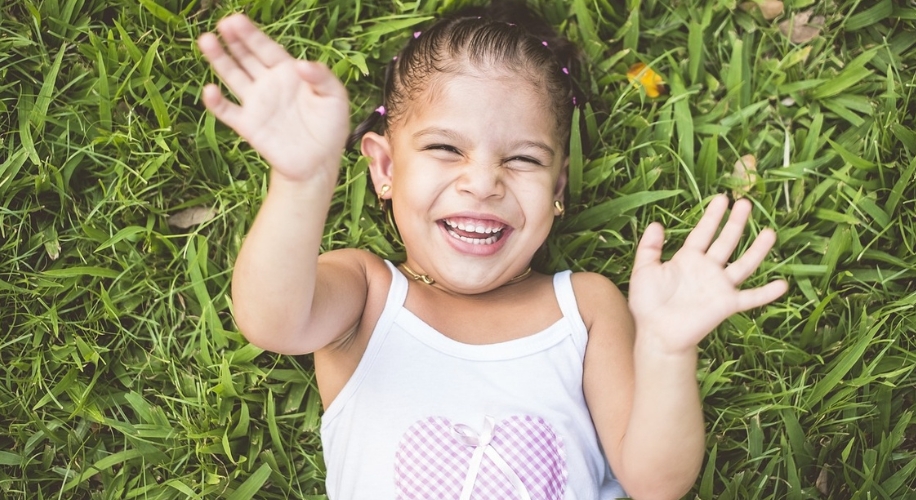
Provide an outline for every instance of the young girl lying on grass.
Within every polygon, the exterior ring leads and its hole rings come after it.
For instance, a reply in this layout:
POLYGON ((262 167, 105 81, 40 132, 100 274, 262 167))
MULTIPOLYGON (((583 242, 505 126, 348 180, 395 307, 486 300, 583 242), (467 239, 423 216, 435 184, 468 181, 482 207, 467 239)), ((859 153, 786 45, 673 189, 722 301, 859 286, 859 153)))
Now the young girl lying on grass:
POLYGON ((459 12, 414 35, 391 64, 381 107, 372 115, 384 128, 360 137, 379 200, 388 200, 406 249, 406 261, 397 266, 359 248, 319 253, 322 232, 349 129, 347 92, 325 65, 295 59, 240 14, 221 19, 216 30, 199 38, 201 51, 240 104, 233 104, 211 83, 202 92, 206 107, 251 144, 271 166, 269 192, 239 255, 232 280, 236 320, 244 335, 258 347, 285 354, 314 353, 318 385, 325 410, 322 431, 330 499, 459 498, 540 499, 679 498, 692 487, 704 453, 704 428, 695 374, 698 342, 729 315, 771 302, 787 289, 782 280, 742 292, 736 288, 757 269, 776 239, 773 230, 763 230, 744 254, 729 264, 750 213, 750 202, 738 200, 718 238, 716 233, 729 204, 727 196, 714 196, 699 223, 670 262, 660 263, 664 228, 652 223, 638 243, 628 303, 612 283, 599 274, 563 272, 549 276, 531 270, 530 262, 563 209, 573 97, 565 41, 523 6, 459 12))

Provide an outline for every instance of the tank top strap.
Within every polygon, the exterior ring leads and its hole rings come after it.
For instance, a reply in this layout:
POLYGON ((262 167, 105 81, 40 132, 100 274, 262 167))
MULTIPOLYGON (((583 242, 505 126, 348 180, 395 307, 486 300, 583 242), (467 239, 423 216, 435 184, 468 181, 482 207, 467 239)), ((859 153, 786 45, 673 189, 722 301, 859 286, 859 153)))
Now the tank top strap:
POLYGON ((405 302, 408 289, 408 283, 407 279, 397 268, 394 264, 387 260, 384 261, 392 274, 392 280, 384 310, 387 312, 390 308, 391 310, 402 308, 405 302))
POLYGON ((578 305, 571 282, 572 272, 568 270, 562 272, 556 273, 553 278, 553 283, 556 297, 562 313, 570 328, 572 338, 578 350, 580 355, 584 357, 588 336, 588 332, 578 308, 578 305))

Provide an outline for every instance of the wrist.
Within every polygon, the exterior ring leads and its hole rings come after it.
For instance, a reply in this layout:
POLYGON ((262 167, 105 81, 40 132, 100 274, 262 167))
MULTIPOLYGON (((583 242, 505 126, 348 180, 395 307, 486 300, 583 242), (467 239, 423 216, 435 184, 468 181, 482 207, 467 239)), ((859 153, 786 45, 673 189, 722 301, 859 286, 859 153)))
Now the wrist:
POLYGON ((273 168, 269 174, 268 195, 274 194, 313 199, 317 197, 326 197, 330 200, 337 183, 337 169, 324 169, 314 172, 306 178, 291 177, 273 168))
POLYGON ((639 358, 650 359, 668 363, 672 362, 683 361, 691 363, 695 365, 698 357, 698 347, 694 344, 676 344, 651 328, 647 327, 641 327, 637 324, 635 344, 634 347, 634 357, 639 358))

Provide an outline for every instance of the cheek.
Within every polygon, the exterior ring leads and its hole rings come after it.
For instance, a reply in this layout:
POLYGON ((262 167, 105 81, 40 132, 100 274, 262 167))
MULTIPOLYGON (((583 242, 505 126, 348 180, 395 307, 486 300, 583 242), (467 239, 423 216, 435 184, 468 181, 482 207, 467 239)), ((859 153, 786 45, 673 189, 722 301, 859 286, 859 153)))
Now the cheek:
POLYGON ((514 190, 521 201, 528 203, 551 205, 556 184, 556 177, 548 172, 528 172, 522 175, 516 175, 514 181, 514 190))

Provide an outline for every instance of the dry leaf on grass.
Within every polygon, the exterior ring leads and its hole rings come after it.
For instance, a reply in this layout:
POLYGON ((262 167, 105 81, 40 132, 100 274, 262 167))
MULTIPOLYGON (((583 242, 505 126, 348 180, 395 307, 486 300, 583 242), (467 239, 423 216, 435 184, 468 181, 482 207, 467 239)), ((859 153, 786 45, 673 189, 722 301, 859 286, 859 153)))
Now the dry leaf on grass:
POLYGON ((829 491, 828 482, 828 468, 825 464, 821 469, 815 483, 816 487, 820 493, 824 495, 828 495, 829 491))
POLYGON ((747 12, 751 12, 755 9, 759 9, 764 19, 771 20, 776 18, 784 12, 784 3, 780 0, 764 0, 761 2, 749 1, 743 2, 738 7, 747 12))
POLYGON ((825 23, 825 16, 812 16, 813 10, 809 10, 798 13, 794 16, 779 23, 779 28, 782 33, 789 38, 791 42, 800 44, 809 42, 818 36, 825 23))
POLYGON ((736 199, 744 196, 750 191, 758 179, 757 170, 757 162, 756 157, 752 154, 743 155, 735 164, 731 176, 734 182, 733 195, 736 199))
POLYGON ((216 210, 213 207, 199 206, 184 209, 169 216, 167 222, 171 226, 183 229, 206 222, 214 218, 216 214, 216 210))

